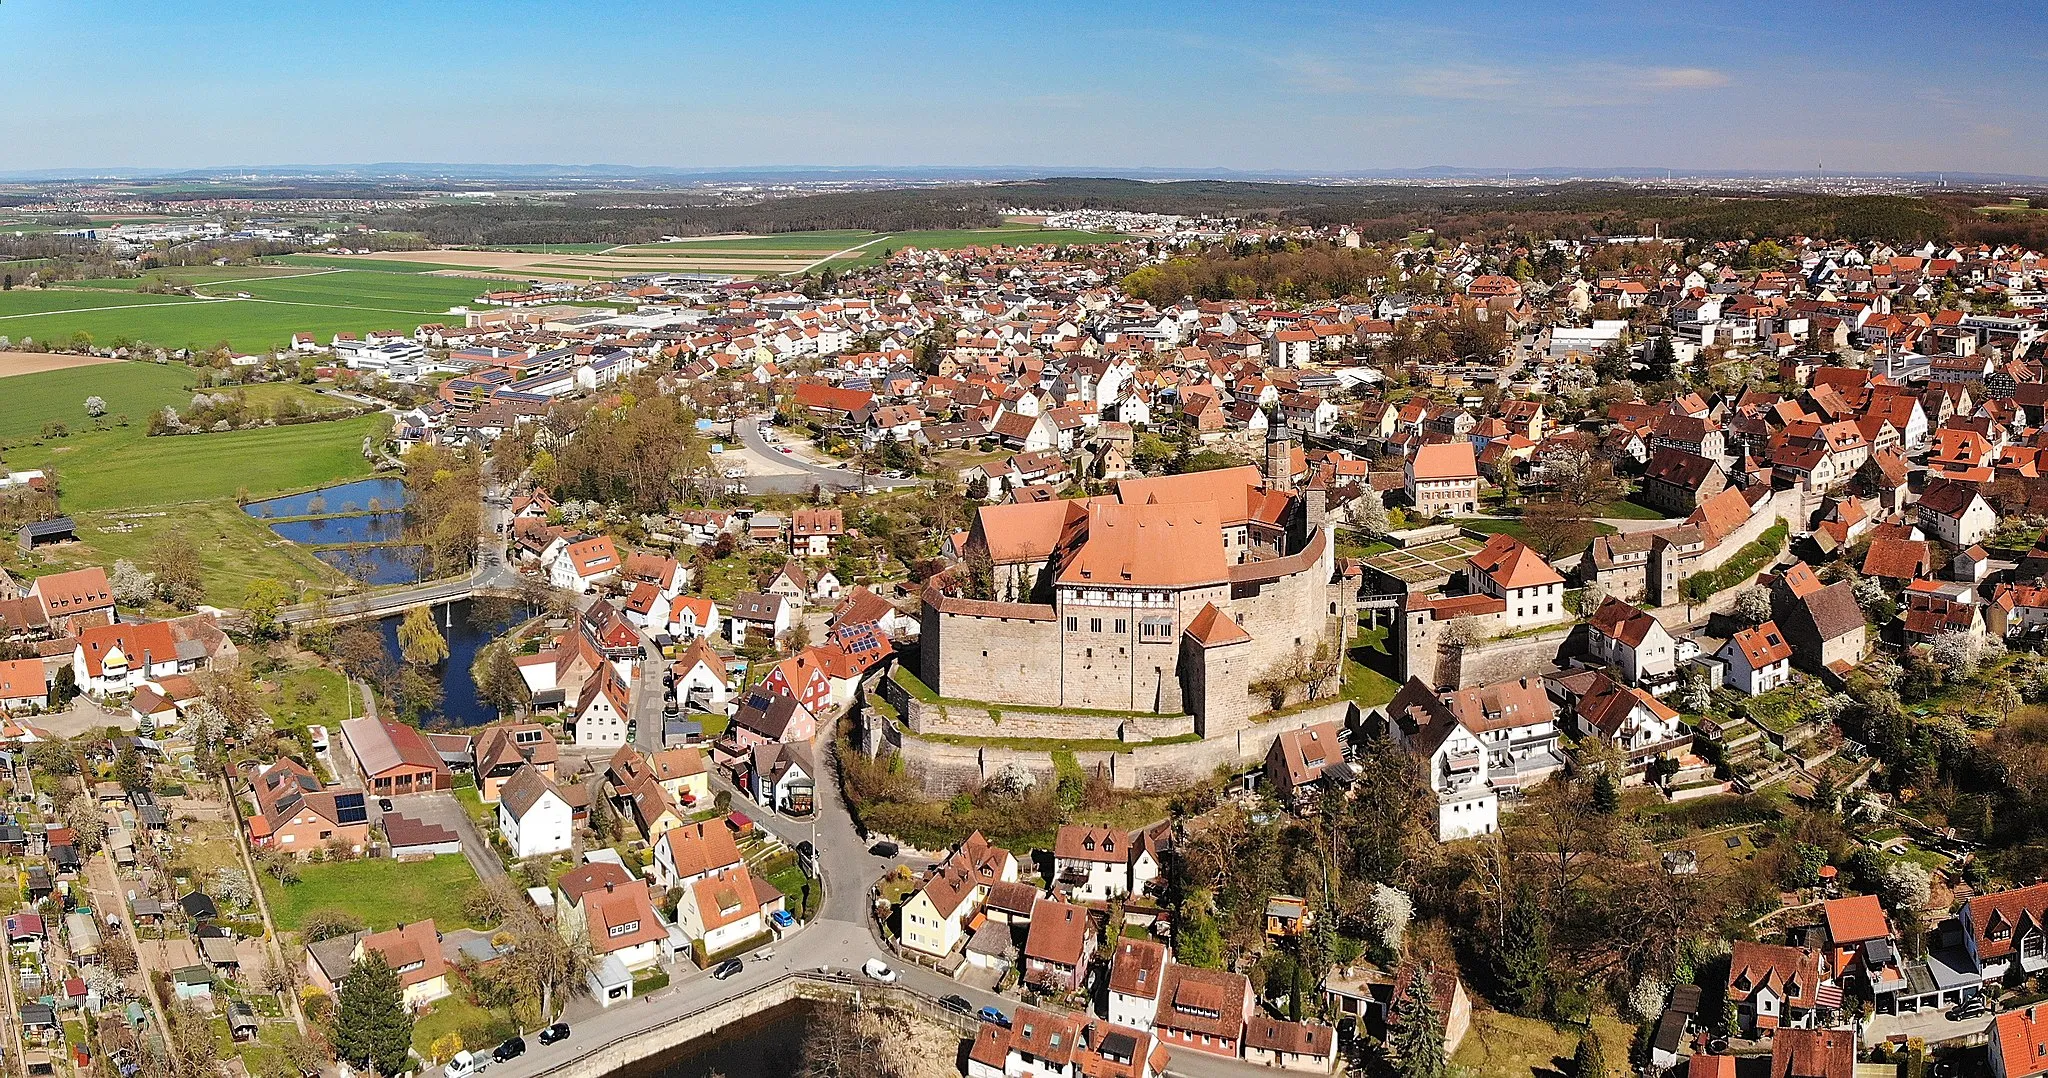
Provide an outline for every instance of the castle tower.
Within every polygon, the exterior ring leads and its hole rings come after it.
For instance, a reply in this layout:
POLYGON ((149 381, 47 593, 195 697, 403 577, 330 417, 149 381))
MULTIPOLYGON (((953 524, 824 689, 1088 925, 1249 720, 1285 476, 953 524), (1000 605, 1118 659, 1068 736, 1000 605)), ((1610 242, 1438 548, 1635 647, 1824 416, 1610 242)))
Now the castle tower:
POLYGON ((1292 433, 1285 420, 1275 415, 1268 423, 1263 470, 1263 477, 1268 489, 1286 492, 1293 491, 1292 446, 1292 433))

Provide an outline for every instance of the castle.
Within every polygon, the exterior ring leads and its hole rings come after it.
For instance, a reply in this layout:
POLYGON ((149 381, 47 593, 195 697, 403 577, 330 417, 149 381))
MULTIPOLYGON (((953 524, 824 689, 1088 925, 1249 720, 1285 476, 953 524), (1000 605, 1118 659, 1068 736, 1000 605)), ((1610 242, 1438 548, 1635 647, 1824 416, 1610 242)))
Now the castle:
MULTIPOLYGON (((918 662, 921 681, 943 698, 1054 709, 1187 716, 1204 739, 1244 727, 1268 702, 1251 688, 1316 657, 1336 657, 1351 603, 1334 578, 1333 542, 1320 481, 1295 489, 1301 456, 1284 423, 1270 426, 1263 465, 1118 482, 1114 496, 982 507, 966 539, 967 563, 981 563, 993 582, 929 588, 924 596, 918 662)), ((1109 715, 1102 737, 1118 736, 1109 715)))

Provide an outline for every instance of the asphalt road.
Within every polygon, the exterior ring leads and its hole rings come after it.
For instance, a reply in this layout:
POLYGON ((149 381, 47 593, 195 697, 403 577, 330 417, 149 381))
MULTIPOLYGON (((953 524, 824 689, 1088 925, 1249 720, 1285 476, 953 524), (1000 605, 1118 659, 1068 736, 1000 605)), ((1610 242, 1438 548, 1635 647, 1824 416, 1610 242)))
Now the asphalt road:
POLYGON ((914 479, 892 480, 871 473, 864 479, 858 469, 824 465, 807 458, 802 452, 783 453, 760 436, 758 417, 747 417, 734 421, 734 434, 748 450, 781 466, 799 469, 802 475, 750 476, 745 480, 749 493, 789 493, 808 489, 815 484, 843 490, 856 490, 870 485, 880 490, 917 486, 921 481, 914 479))

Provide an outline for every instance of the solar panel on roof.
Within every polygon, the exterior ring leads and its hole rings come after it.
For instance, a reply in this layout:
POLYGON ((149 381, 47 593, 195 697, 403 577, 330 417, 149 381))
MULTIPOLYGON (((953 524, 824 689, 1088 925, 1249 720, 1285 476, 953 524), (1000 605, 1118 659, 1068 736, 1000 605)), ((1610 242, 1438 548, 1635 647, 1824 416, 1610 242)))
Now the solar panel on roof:
POLYGON ((337 822, 341 824, 354 824, 367 822, 368 815, 364 795, 360 793, 336 794, 337 822))

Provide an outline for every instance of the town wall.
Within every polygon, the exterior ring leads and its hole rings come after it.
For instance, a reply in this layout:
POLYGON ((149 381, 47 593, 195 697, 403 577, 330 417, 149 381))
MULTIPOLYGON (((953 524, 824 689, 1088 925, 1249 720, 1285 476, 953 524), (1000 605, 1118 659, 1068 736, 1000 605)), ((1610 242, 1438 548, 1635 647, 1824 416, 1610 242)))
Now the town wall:
POLYGON ((1585 649, 1573 643, 1573 637, 1581 628, 1575 624, 1565 624, 1544 633, 1493 640, 1465 646, 1457 652, 1456 681, 1447 688, 1462 689, 1497 683, 1548 672, 1558 666, 1566 656, 1585 649))
POLYGON ((1719 568, 1782 519, 1788 521, 1788 526, 1795 529, 1800 526, 1798 521, 1793 520, 1787 515, 1798 511, 1802 498, 1801 492, 1794 490, 1780 490, 1755 508, 1748 520, 1718 544, 1702 553, 1694 566, 1694 572, 1704 572, 1719 568))

